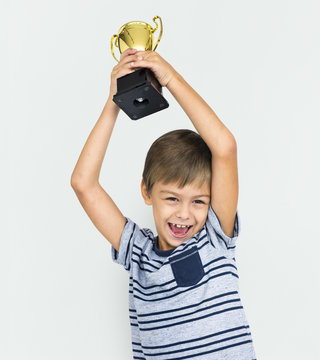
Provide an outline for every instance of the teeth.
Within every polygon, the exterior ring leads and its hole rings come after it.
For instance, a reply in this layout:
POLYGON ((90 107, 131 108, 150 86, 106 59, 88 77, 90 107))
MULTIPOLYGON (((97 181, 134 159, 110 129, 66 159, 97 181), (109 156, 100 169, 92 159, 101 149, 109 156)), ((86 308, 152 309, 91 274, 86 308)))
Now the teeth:
POLYGON ((172 224, 175 226, 179 228, 184 228, 189 226, 186 225, 172 224))

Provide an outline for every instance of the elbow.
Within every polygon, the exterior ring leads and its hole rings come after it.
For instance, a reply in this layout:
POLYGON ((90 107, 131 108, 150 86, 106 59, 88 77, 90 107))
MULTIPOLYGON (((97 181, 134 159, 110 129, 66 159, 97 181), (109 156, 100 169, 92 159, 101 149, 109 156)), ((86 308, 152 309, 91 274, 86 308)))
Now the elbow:
POLYGON ((78 189, 83 186, 81 185, 84 183, 84 179, 81 173, 75 171, 75 169, 74 169, 71 175, 70 182, 71 187, 75 190, 76 189, 78 189))
POLYGON ((223 142, 219 148, 219 151, 216 151, 215 153, 222 157, 231 156, 237 153, 237 143, 233 135, 232 135, 227 138, 227 139, 225 138, 223 142))
POLYGON ((70 182, 71 187, 75 190, 78 188, 79 188, 79 184, 76 179, 75 180, 72 176, 70 182))
POLYGON ((70 183, 71 187, 75 190, 77 190, 83 187, 83 182, 79 177, 72 174, 70 181, 70 183))
POLYGON ((99 183, 99 181, 91 181, 87 180, 85 181, 82 179, 77 178, 75 177, 71 177, 70 184, 74 191, 78 193, 81 193, 87 191, 92 188, 97 186, 99 183))
POLYGON ((226 145, 227 152, 232 153, 237 152, 237 143, 234 137, 232 136, 227 146, 226 145))

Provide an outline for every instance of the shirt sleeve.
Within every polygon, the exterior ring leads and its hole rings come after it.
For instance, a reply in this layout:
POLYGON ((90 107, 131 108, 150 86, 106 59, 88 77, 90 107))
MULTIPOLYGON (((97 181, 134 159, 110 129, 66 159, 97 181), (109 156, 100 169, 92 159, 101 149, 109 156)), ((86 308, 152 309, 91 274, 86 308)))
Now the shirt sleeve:
POLYGON ((210 204, 206 224, 207 230, 209 233, 212 245, 215 247, 222 248, 228 251, 234 252, 236 245, 236 240, 238 239, 240 232, 240 221, 238 209, 236 212, 233 231, 233 236, 231 237, 227 236, 222 229, 220 221, 218 217, 210 204))
POLYGON ((140 248, 146 241, 146 237, 140 229, 138 225, 130 219, 126 218, 127 220, 122 233, 120 243, 119 252, 111 245, 111 255, 113 262, 122 265, 126 271, 130 272, 132 265, 132 259, 134 251, 134 247, 136 246, 140 248))

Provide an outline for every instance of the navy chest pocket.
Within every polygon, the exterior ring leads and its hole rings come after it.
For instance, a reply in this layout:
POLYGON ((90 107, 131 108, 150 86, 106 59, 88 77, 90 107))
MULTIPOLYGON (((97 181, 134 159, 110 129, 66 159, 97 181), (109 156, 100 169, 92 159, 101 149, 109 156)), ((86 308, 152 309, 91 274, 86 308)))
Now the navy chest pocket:
POLYGON ((205 274, 200 256, 197 247, 192 247, 192 248, 176 256, 169 258, 169 262, 173 272, 176 281, 178 286, 183 287, 191 286, 196 284, 202 279, 205 274))

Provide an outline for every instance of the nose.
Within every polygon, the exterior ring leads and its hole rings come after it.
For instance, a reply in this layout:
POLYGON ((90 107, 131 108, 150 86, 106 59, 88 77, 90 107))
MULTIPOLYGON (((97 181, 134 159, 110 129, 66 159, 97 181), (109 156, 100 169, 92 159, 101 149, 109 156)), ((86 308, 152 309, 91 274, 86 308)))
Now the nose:
POLYGON ((177 218, 181 219, 182 220, 188 220, 190 217, 190 210, 188 204, 181 204, 177 210, 176 214, 177 218))

